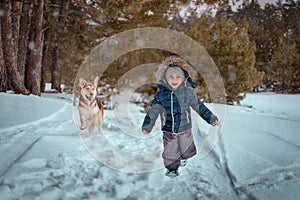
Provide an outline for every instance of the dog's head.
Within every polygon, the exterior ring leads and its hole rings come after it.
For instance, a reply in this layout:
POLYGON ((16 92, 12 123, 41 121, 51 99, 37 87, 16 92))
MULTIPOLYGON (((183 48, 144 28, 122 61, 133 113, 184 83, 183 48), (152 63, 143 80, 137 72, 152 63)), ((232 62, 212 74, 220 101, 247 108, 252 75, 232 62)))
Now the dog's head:
POLYGON ((81 78, 79 80, 79 85, 81 88, 81 95, 85 100, 89 101, 93 100, 96 96, 97 94, 97 90, 99 77, 98 76, 91 82, 87 82, 85 79, 81 78))

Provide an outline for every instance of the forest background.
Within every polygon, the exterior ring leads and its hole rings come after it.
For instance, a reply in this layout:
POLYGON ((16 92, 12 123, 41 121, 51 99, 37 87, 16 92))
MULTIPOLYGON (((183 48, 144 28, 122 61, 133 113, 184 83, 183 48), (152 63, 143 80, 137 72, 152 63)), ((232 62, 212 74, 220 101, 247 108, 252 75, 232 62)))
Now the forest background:
MULTIPOLYGON (((2 0, 0 4, 0 15, 1 21, 0 36, 0 92, 12 90, 16 93, 40 95, 44 91, 46 82, 51 83, 53 90, 57 92, 62 92, 61 85, 66 85, 65 91, 72 92, 78 71, 82 63, 91 50, 107 38, 113 35, 130 29, 146 27, 160 27, 175 30, 185 34, 193 39, 203 46, 215 62, 222 76, 226 91, 227 103, 237 102, 244 97, 240 94, 248 92, 270 91, 280 93, 300 93, 300 19, 300 0, 294 0, 278 1, 272 4, 267 4, 263 7, 255 0, 242 1, 234 0, 229 4, 228 0, 73 0, 2 0)), ((131 68, 147 63, 160 63, 170 52, 154 49, 142 49, 127 53, 114 61, 106 70, 100 80, 100 85, 115 85, 118 79, 131 68)), ((210 102, 208 91, 203 80, 200 75, 196 81, 199 86, 197 92, 198 96, 210 102)), ((140 90, 142 92, 153 91, 154 86, 150 85, 140 90)))

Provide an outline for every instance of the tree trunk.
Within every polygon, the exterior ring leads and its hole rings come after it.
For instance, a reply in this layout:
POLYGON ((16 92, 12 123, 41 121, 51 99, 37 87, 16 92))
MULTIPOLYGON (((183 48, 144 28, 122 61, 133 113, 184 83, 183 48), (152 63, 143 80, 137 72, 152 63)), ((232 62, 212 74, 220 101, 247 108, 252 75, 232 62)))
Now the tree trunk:
MULTIPOLYGON (((5 66, 4 61, 4 57, 2 47, 1 30, 1 24, 0 27, 0 92, 6 92, 7 90, 7 79, 5 66)), ((1 7, 1 2, 0 4, 0 9, 1 7)))
POLYGON ((61 86, 60 88, 61 80, 61 74, 60 65, 58 61, 59 53, 59 46, 57 45, 53 47, 51 51, 52 60, 51 83, 51 88, 56 90, 57 92, 61 92, 61 86))
POLYGON ((18 70, 20 74, 21 78, 23 82, 21 83, 24 84, 25 82, 25 66, 27 53, 28 47, 28 39, 30 30, 32 11, 32 4, 28 2, 24 1, 23 4, 22 9, 22 13, 20 21, 20 27, 18 43, 18 61, 17 59, 18 66, 18 70))
MULTIPOLYGON (((43 54, 42 60, 41 85, 41 92, 43 92, 45 91, 46 81, 45 83, 46 73, 46 66, 50 66, 48 65, 47 64, 48 59, 49 60, 47 55, 49 55, 50 47, 51 36, 50 31, 49 29, 45 29, 44 35, 44 39, 43 54)), ((49 11, 50 9, 49 3, 45 5, 44 22, 44 26, 46 27, 50 26, 49 25, 51 14, 52 12, 49 11)))
POLYGON ((44 39, 43 26, 43 18, 44 4, 44 0, 41 0, 33 6, 33 14, 32 21, 31 30, 29 38, 29 47, 28 60, 25 71, 26 75, 26 85, 27 87, 31 92, 32 93, 36 95, 40 95, 41 91, 41 70, 43 51, 43 43, 44 39))
MULTIPOLYGON (((61 42, 58 35, 57 35, 55 40, 54 42, 54 46, 52 50, 52 76, 51 81, 52 85, 52 89, 54 89, 59 92, 61 92, 61 86, 60 88, 61 82, 61 64, 59 61, 60 58, 59 57, 61 53, 61 42)), ((59 20, 61 27, 61 28, 59 31, 60 35, 64 33, 66 28, 65 26, 67 13, 69 8, 69 0, 61 0, 59 15, 59 20)))
POLYGON ((45 90, 46 82, 45 84, 46 70, 47 55, 49 51, 49 42, 48 44, 49 38, 49 34, 50 33, 46 32, 44 34, 44 42, 43 53, 41 71, 41 92, 44 92, 45 90))
POLYGON ((11 14, 12 20, 12 28, 13 40, 16 45, 14 47, 15 54, 17 57, 18 53, 18 43, 20 23, 20 18, 22 10, 22 3, 17 1, 13 1, 12 4, 12 16, 11 14))
POLYGON ((1 2, 3 7, 4 13, 2 23, 2 40, 4 60, 4 63, 6 67, 8 77, 9 77, 13 88, 15 92, 16 93, 29 94, 29 92, 22 83, 22 79, 18 71, 17 62, 17 56, 15 50, 15 45, 16 47, 18 42, 14 41, 13 31, 12 20, 12 4, 10 0, 5 0, 1 2))

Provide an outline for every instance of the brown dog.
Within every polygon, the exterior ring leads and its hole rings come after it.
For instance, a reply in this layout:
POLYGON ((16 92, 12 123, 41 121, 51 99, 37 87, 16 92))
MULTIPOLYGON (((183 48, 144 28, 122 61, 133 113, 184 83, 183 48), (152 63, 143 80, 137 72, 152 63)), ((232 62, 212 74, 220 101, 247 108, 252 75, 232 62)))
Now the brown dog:
POLYGON ((93 82, 87 82, 85 79, 81 78, 79 80, 79 85, 81 89, 81 95, 79 101, 79 106, 78 106, 80 118, 81 126, 80 125, 81 130, 85 129, 88 124, 89 128, 88 129, 90 133, 92 133, 98 121, 98 123, 99 131, 102 132, 103 119, 104 115, 104 111, 102 101, 96 98, 97 94, 97 90, 99 77, 96 77, 93 82))

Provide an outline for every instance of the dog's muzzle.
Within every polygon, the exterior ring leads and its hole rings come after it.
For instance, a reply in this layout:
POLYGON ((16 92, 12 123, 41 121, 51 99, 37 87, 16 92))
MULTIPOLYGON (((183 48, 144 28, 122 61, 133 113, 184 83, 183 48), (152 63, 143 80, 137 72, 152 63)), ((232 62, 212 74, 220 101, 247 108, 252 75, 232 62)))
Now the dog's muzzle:
POLYGON ((88 100, 92 100, 93 98, 93 94, 89 94, 91 95, 85 95, 85 96, 88 100))

